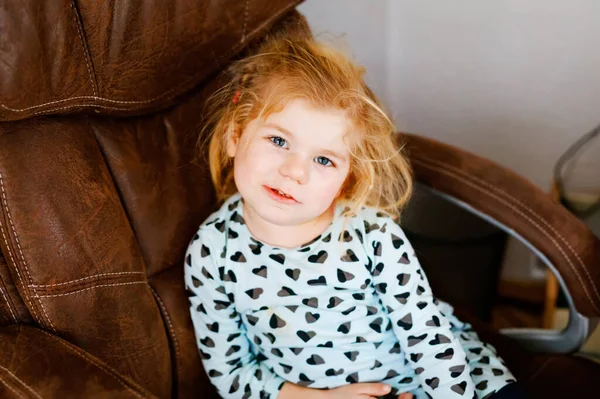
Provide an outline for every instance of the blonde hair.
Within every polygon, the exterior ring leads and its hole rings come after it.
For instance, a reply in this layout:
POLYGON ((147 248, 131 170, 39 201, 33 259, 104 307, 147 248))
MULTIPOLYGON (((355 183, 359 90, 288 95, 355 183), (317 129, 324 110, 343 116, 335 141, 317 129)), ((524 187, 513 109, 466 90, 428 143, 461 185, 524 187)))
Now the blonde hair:
MULTIPOLYGON (((271 114, 282 110, 286 104, 295 99, 304 99, 317 108, 345 110, 351 126, 347 142, 351 157, 349 174, 344 185, 339 199, 347 201, 345 216, 355 214, 361 206, 373 206, 397 218, 410 197, 412 190, 412 172, 407 159, 399 147, 394 125, 373 93, 363 81, 364 69, 350 61, 342 52, 310 38, 287 38, 268 39, 261 45, 256 53, 233 63, 228 70, 231 80, 209 98, 211 120, 207 126, 212 132, 208 151, 211 176, 219 202, 237 192, 233 177, 233 160, 227 155, 227 143, 233 137, 240 136, 248 123, 257 117, 266 118, 271 114)), ((203 143, 202 134, 199 143, 203 143)))

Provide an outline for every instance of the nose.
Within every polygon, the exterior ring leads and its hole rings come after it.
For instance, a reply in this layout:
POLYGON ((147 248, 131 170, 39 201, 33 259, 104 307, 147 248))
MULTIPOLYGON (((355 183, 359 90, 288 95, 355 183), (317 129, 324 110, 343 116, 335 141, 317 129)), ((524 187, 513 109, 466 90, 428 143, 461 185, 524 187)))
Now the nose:
POLYGON ((308 180, 308 175, 309 173, 308 168, 309 166, 307 161, 300 156, 296 155, 289 155, 281 165, 279 171, 281 175, 285 177, 293 180, 300 184, 305 184, 308 180))

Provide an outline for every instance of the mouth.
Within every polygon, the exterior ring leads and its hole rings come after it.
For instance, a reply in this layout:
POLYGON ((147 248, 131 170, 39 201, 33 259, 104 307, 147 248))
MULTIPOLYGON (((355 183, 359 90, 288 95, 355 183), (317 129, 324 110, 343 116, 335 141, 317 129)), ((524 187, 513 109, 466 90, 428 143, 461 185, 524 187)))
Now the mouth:
POLYGON ((287 202, 297 203, 298 202, 295 198, 290 195, 279 189, 273 188, 268 186, 264 186, 271 196, 280 201, 287 202))

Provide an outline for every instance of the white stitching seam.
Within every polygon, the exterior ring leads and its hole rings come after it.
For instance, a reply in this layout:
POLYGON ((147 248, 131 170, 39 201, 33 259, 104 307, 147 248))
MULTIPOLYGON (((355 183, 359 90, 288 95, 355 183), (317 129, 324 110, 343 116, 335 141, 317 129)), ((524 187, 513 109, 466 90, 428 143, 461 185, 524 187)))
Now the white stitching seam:
POLYGON ((245 3, 243 27, 241 39, 241 42, 244 42, 246 37, 246 31, 247 25, 248 19, 247 21, 248 16, 249 6, 249 0, 245 0, 245 3))
POLYGON ((137 281, 133 282, 122 283, 108 284, 102 284, 82 289, 66 293, 58 294, 52 294, 42 295, 38 296, 41 298, 50 297, 57 297, 70 295, 97 288, 102 287, 110 287, 126 285, 139 284, 144 284, 147 282, 145 281, 137 281))
MULTIPOLYGON (((79 96, 71 97, 64 99, 52 101, 24 108, 18 109, 12 108, 7 106, 3 104, 0 104, 0 108, 1 107, 9 111, 16 112, 23 112, 27 111, 31 109, 43 107, 43 106, 61 103, 73 100, 99 100, 112 103, 119 104, 133 104, 148 103, 156 100, 170 93, 171 92, 166 92, 158 96, 148 100, 133 101, 121 100, 115 100, 104 98, 97 96, 79 96)), ((74 104, 68 107, 85 106, 85 104, 74 104)), ((122 108, 114 108, 119 110, 122 108)), ((61 107, 56 109, 62 109, 61 107)))
MULTIPOLYGON (((413 162, 420 163, 426 167, 454 177, 460 180, 474 188, 506 205, 527 220, 542 233, 548 237, 563 256, 573 271, 580 283, 593 308, 600 315, 600 310, 591 297, 584 283, 575 266, 556 240, 545 230, 538 224, 520 210, 506 201, 496 195, 484 190, 474 183, 467 180, 462 176, 454 172, 447 170, 446 167, 442 168, 433 166, 422 159, 413 159, 413 162)), ((535 214, 536 213, 529 209, 531 213, 535 214)))
POLYGON ((32 284, 27 286, 32 288, 35 287, 39 288, 52 287, 71 284, 75 283, 89 279, 101 277, 106 276, 123 275, 134 274, 145 274, 142 272, 113 272, 111 273, 104 273, 85 277, 78 279, 60 283, 52 284, 38 284, 40 285, 32 284))
POLYGON ((423 157, 421 158, 433 164, 451 169, 458 173, 473 180, 502 195, 509 200, 513 201, 519 205, 524 209, 527 210, 555 234, 568 248, 582 267, 584 272, 592 285, 597 298, 600 302, 600 293, 593 280, 589 274, 584 262, 582 260, 578 254, 570 244, 551 224, 522 202, 508 193, 490 184, 484 180, 477 178, 477 177, 466 174, 459 169, 443 163, 438 162, 429 158, 423 157))
MULTIPOLYGON (((176 92, 187 85, 195 79, 191 77, 180 84, 161 94, 151 99, 134 101, 120 100, 116 100, 93 96, 77 96, 59 100, 52 101, 20 109, 11 108, 5 105, 0 103, 0 107, 13 112, 24 112, 34 108, 38 108, 53 104, 61 103, 73 100, 84 99, 100 100, 117 104, 142 104, 149 103, 162 98, 176 92)), ((126 109, 109 107, 105 106, 89 104, 73 104, 65 107, 45 110, 31 114, 33 115, 71 108, 80 107, 94 107, 118 110, 128 110, 126 109)), ((271 19, 265 21, 258 26, 247 35, 248 37, 253 35, 258 31, 262 30, 267 25, 280 17, 284 13, 289 11, 289 8, 283 8, 277 13, 273 15, 271 19)), ((238 46, 243 43, 239 42, 231 47, 233 49, 228 53, 232 53, 236 51, 238 46)), ((229 55, 226 54, 219 58, 225 58, 229 55)))
POLYGON ((15 323, 18 323, 18 321, 14 312, 13 311, 11 304, 8 300, 7 296, 5 296, 4 291, 0 286, 0 293, 4 299, 5 303, 6 302, 12 316, 15 323))
POLYGON ((64 110, 77 107, 86 107, 101 108, 115 110, 123 110, 127 111, 127 109, 123 109, 115 107, 106 106, 90 104, 77 104, 75 105, 71 105, 63 107, 56 108, 48 110, 38 111, 31 114, 32 116, 35 115, 43 114, 48 112, 52 112, 62 110, 64 110))
POLYGON ((0 366, 0 368, 4 370, 9 374, 16 380, 20 383, 32 394, 36 397, 40 399, 42 399, 43 398, 28 385, 20 379, 13 373, 8 369, 2 366, 0 366))
POLYGON ((90 362, 103 371, 117 379, 123 386, 133 393, 139 398, 142 398, 139 393, 133 390, 119 374, 99 363, 95 359, 91 357, 86 356, 84 352, 81 351, 77 348, 66 343, 61 339, 41 329, 40 331, 59 343, 64 346, 71 351, 74 352, 82 358, 90 362))
MULTIPOLYGON (((34 281, 33 280, 30 274, 21 248, 19 239, 18 237, 9 211, 2 179, 2 175, 0 173, 0 185, 2 192, 3 202, 8 218, 10 224, 14 235, 22 262, 30 282, 34 281)), ((34 295, 39 301, 40 306, 52 330, 56 333, 56 331, 45 309, 41 300, 39 297, 35 288, 33 288, 34 295)), ((15 265, 16 268, 16 262, 15 265)))
MULTIPOLYGON (((4 239, 11 261, 15 268, 18 277, 22 287, 26 291, 26 287, 24 283, 17 263, 14 257, 8 241, 4 231, 3 226, 1 219, 0 220, 0 231, 4 239)), ((25 294, 28 303, 30 308, 33 312, 34 319, 36 319, 40 324, 40 319, 36 312, 35 308, 32 303, 29 295, 25 294)), ((2 194, 3 205, 4 205, 8 212, 4 190, 2 175, 0 171, 0 187, 2 194)))
POLYGON ((83 38, 82 31, 83 29, 78 18, 78 14, 74 4, 75 0, 72 0, 70 5, 73 12, 73 17, 75 21, 75 25, 79 36, 82 47, 83 53, 87 68, 88 73, 94 96, 97 96, 97 94, 93 77, 90 67, 90 63, 88 61, 88 55, 86 51, 86 47, 83 38))
POLYGON ((172 335, 173 343, 175 351, 177 364, 176 365, 178 373, 181 369, 180 364, 180 355, 179 348, 174 329, 166 308, 164 304, 154 288, 150 286, 150 290, 151 289, 155 297, 158 301, 161 307, 162 308, 170 330, 172 335))
POLYGON ((5 386, 11 391, 19 398, 22 398, 27 399, 23 396, 12 387, 6 381, 0 377, 0 382, 4 383, 5 386))

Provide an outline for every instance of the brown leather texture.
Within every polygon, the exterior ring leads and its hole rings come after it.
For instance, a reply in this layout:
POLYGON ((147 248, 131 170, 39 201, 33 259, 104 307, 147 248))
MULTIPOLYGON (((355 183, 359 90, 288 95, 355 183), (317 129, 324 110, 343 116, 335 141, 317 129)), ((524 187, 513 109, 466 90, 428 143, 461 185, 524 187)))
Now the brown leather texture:
POLYGON ((92 0, 19 1, 3 1, 0 17, 1 36, 0 53, 0 121, 21 119, 42 114, 89 112, 114 115, 134 115, 162 108, 224 66, 236 54, 297 4, 300 0, 108 0, 104 1, 92 0))
POLYGON ((600 241, 583 222, 569 212, 546 193, 521 176, 491 161, 455 147, 426 137, 408 134, 402 134, 401 138, 407 142, 406 148, 418 180, 437 190, 457 198, 512 229, 545 255, 557 268, 564 280, 579 312, 587 317, 600 317, 600 241))
POLYGON ((130 380, 122 377, 119 372, 70 343, 40 329, 25 325, 15 325, 8 327, 0 328, 0 398, 38 399, 45 398, 154 398, 156 397, 130 380))
POLYGON ((200 359, 197 355, 197 345, 192 323, 189 314, 189 304, 186 296, 182 294, 183 268, 179 267, 173 267, 154 277, 151 281, 151 285, 164 317, 167 331, 172 344, 171 359, 175 384, 173 397, 188 398, 200 397, 206 398, 217 395, 203 370, 200 359))
MULTIPOLYGON (((7 263, 1 250, 0 252, 0 326, 6 326, 18 323, 30 323, 32 320, 30 315, 13 281, 7 263)), ((0 233, 0 239, 3 239, 2 235, 0 233)), ((0 190, 0 198, 1 196, 1 188, 0 190)))
POLYGON ((104 361, 124 375, 128 375, 161 398, 169 394, 172 375, 161 371, 170 369, 169 346, 161 315, 147 282, 145 264, 118 193, 97 142, 88 124, 81 118, 57 118, 29 119, 5 125, 0 134, 0 193, 2 197, 2 211, 0 215, 0 232, 3 238, 2 251, 12 260, 8 263, 12 278, 36 324, 84 349, 104 361))
MULTIPOLYGON (((234 59, 253 52, 257 42, 271 35, 311 34, 305 19, 293 9, 299 0, 46 1, 22 0, 4 2, 0 8, 0 259, 0 398, 63 397, 117 398, 140 397, 175 398, 217 397, 201 366, 182 277, 184 252, 197 227, 216 206, 205 157, 195 158, 195 142, 206 118, 203 112, 207 97, 223 83, 222 69, 234 59)), ((508 344, 504 354, 532 367, 521 369, 523 378, 537 370, 530 354, 508 344)), ((424 146, 423 156, 451 160, 463 153, 424 146)), ((419 178, 453 192, 460 184, 445 186, 432 174, 423 173, 415 159, 419 178)), ((583 245, 574 241, 569 243, 587 263, 591 252, 581 252, 583 245)), ((475 196, 474 202, 486 200, 479 191, 463 189, 464 197, 475 196)), ((581 228, 565 217, 562 227, 574 234, 581 228)), ((485 172, 472 167, 464 169, 485 181, 485 172)), ((554 211, 541 202, 541 212, 551 219, 554 211)), ((572 356, 556 357, 570 363, 572 356)), ((589 373, 598 369, 582 365, 589 373)), ((519 220, 506 219, 520 227, 519 220)))

